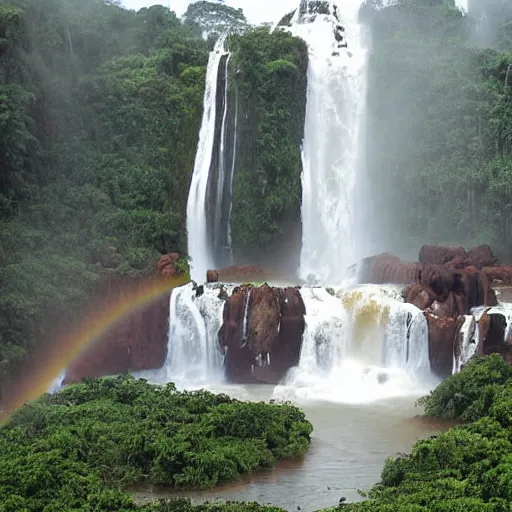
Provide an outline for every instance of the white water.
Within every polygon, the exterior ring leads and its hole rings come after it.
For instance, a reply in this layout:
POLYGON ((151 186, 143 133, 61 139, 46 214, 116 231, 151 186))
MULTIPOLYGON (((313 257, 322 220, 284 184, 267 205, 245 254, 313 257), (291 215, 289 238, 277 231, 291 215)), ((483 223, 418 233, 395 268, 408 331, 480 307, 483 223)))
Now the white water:
MULTIPOLYGON (((415 306, 403 303, 399 297, 399 287, 367 285, 358 288, 332 290, 302 287, 300 291, 306 307, 306 328, 304 332, 299 367, 291 369, 282 384, 275 389, 274 397, 286 399, 309 399, 347 403, 366 403, 391 397, 425 393, 430 385, 427 325, 423 314, 415 306)), ((221 326, 224 301, 219 298, 220 285, 206 285, 202 295, 197 296, 193 284, 173 290, 170 302, 170 323, 167 360, 159 371, 140 372, 136 375, 157 383, 175 382, 179 388, 196 389, 203 387, 219 390, 224 384, 223 355, 218 346, 218 332, 221 326)), ((243 332, 247 330, 247 307, 250 297, 248 293, 245 307, 243 332)), ((233 287, 225 287, 227 294, 231 294, 233 287)))
POLYGON ((216 109, 217 81, 220 61, 223 55, 228 54, 224 48, 225 38, 220 37, 210 55, 206 77, 206 84, 203 107, 203 117, 199 137, 198 145, 187 205, 188 254, 191 258, 191 278, 199 282, 204 282, 207 269, 214 267, 214 263, 212 251, 207 234, 206 211, 206 201, 208 180, 211 164, 215 133, 216 109))
POLYGON ((393 298, 394 290, 384 287, 367 286, 348 291, 338 290, 335 297, 322 288, 302 288, 301 293, 306 306, 306 329, 304 334, 299 366, 291 370, 282 385, 276 388, 274 396, 284 399, 300 400, 305 399, 324 400, 342 403, 365 403, 390 397, 416 394, 427 389, 430 376, 427 324, 424 315, 415 307, 393 298))
POLYGON ((454 353, 454 361, 452 373, 458 373, 461 369, 477 351, 478 347, 478 330, 475 316, 471 315, 464 315, 464 322, 460 330, 458 337, 454 342, 458 344, 459 352, 458 357, 454 353))
POLYGON ((48 391, 49 394, 53 394, 57 393, 62 389, 64 380, 66 376, 66 371, 63 371, 55 379, 52 383, 48 391))
POLYGON ((217 335, 222 323, 222 316, 224 301, 219 298, 219 287, 213 286, 204 286, 204 294, 197 296, 192 283, 173 290, 170 301, 170 309, 168 347, 166 362, 160 370, 140 372, 136 376, 146 378, 152 382, 159 383, 174 382, 179 388, 194 389, 220 383, 224 381, 223 366, 224 357, 218 345, 217 335))
MULTIPOLYGON (((347 0, 340 4, 339 14, 340 22, 332 15, 301 15, 299 7, 292 23, 291 33, 306 40, 309 48, 309 60, 306 117, 302 157, 303 161, 302 192, 302 223, 303 235, 299 276, 305 280, 313 279, 320 284, 341 284, 347 268, 366 255, 362 233, 358 222, 359 214, 357 205, 365 202, 356 200, 361 195, 363 142, 362 130, 364 121, 367 83, 367 53, 364 30, 357 20, 361 0, 347 0), (345 29, 344 34, 347 48, 343 47, 335 40, 334 31, 341 24, 345 29)), ((330 2, 332 13, 335 2, 330 2)))

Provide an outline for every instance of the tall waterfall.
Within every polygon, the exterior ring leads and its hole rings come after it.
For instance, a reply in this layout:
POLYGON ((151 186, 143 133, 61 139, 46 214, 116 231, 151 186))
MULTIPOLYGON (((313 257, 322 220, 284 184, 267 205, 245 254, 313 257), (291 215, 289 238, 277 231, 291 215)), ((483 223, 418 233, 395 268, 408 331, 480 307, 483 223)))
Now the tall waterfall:
POLYGON ((203 283, 207 269, 226 265, 230 259, 230 244, 229 219, 231 208, 231 190, 234 167, 236 136, 236 128, 230 129, 231 124, 236 123, 237 111, 233 117, 229 114, 228 89, 228 70, 230 55, 225 48, 226 38, 220 37, 210 55, 207 69, 203 111, 203 116, 187 205, 188 252, 191 258, 191 278, 203 283))
POLYGON ((357 207, 364 202, 362 187, 363 128, 367 83, 366 74, 367 54, 364 31, 358 20, 358 11, 362 0, 345 0, 338 9, 334 2, 310 2, 302 0, 293 20, 291 30, 293 34, 304 39, 309 46, 309 61, 306 118, 303 148, 302 205, 302 223, 303 235, 299 276, 304 279, 314 277, 318 283, 340 284, 347 269, 364 255, 362 216, 357 207), (328 13, 324 12, 325 5, 329 6, 328 13))

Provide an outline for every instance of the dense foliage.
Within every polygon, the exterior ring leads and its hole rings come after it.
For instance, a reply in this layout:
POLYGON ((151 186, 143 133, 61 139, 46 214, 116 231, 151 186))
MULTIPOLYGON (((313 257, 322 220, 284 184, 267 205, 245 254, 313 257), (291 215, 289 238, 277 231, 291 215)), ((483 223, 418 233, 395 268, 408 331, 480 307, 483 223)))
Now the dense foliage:
POLYGON ((509 2, 491 1, 471 2, 469 15, 464 15, 455 5, 454 0, 398 0, 390 2, 367 0, 361 14, 370 27, 372 41, 369 66, 367 156, 376 224, 379 229, 380 245, 417 257, 417 247, 425 243, 458 243, 469 246, 487 242, 506 260, 512 249, 512 195, 510 187, 512 173, 512 146, 510 116, 512 104, 512 55, 512 12, 509 2), (493 36, 488 43, 496 45, 483 50, 477 37, 478 30, 483 30, 480 19, 482 14, 501 21, 492 26, 493 36))
MULTIPOLYGON (((14 414, 0 432, 0 508, 1 512, 26 510, 31 512, 64 510, 101 511, 109 512, 134 509, 132 499, 120 489, 130 483, 149 482, 178 487, 204 488, 235 479, 244 473, 269 467, 278 459, 293 457, 305 453, 308 447, 312 428, 301 410, 289 405, 239 402, 224 395, 216 395, 206 392, 177 392, 172 383, 160 388, 129 376, 92 380, 66 388, 56 395, 46 395, 36 402, 25 406, 14 414)), ((158 510, 187 510, 163 505, 158 510)))
POLYGON ((1 0, 0 9, 0 384, 4 384, 8 374, 34 342, 44 337, 52 319, 71 317, 102 275, 140 275, 151 271, 159 254, 173 250, 186 254, 185 203, 201 115, 208 48, 196 26, 183 26, 172 11, 158 6, 136 12, 124 10, 116 3, 91 0, 1 0))
POLYGON ((468 424, 455 427, 439 435, 416 442, 410 454, 388 459, 382 472, 382 481, 368 493, 369 500, 361 503, 340 505, 339 510, 359 512, 506 512, 510 511, 512 471, 512 369, 498 354, 470 361, 460 373, 448 378, 429 395, 421 400, 427 414, 439 417, 474 421, 468 424))
POLYGON ((238 140, 236 169, 233 184, 231 231, 235 249, 245 255, 264 254, 275 244, 288 235, 286 231, 294 222, 300 224, 301 182, 302 163, 300 150, 303 137, 305 114, 308 54, 306 42, 280 30, 270 34, 265 28, 254 30, 243 36, 233 36, 229 42, 233 53, 232 65, 235 100, 238 104, 238 140))

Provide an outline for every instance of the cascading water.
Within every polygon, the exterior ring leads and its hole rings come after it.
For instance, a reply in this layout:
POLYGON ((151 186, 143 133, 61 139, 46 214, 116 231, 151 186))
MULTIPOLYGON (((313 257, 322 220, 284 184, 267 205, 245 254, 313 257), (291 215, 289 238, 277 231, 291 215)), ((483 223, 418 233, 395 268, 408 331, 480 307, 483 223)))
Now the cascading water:
POLYGON ((193 173, 188 196, 187 209, 188 252, 191 259, 191 277, 200 282, 204 281, 207 269, 215 267, 212 243, 208 235, 207 222, 207 192, 210 173, 218 129, 217 116, 217 94, 219 69, 222 61, 227 61, 228 53, 225 49, 225 37, 220 37, 210 55, 206 76, 206 83, 203 107, 203 116, 193 173))
MULTIPOLYGON (((170 300, 170 310, 167 359, 163 367, 159 370, 147 372, 139 372, 137 376, 146 378, 153 382, 162 383, 173 382, 182 388, 195 388, 211 384, 222 382, 224 376, 223 369, 223 361, 224 357, 219 348, 217 335, 222 323, 222 314, 224 302, 219 296, 219 287, 212 286, 196 288, 193 283, 173 290, 170 300)), ((225 291, 230 289, 224 286, 225 291)))
POLYGON ((428 351, 428 336, 426 319, 420 310, 395 298, 397 291, 383 287, 365 286, 349 291, 338 290, 335 294, 321 288, 302 288, 301 292, 306 308, 306 329, 304 334, 299 366, 290 371, 283 384, 276 389, 275 396, 281 398, 307 398, 356 403, 367 402, 387 397, 415 393, 430 376, 430 367, 428 351))
POLYGON ((454 360, 452 373, 456 373, 460 371, 464 364, 466 364, 469 360, 476 352, 478 348, 478 328, 474 315, 464 315, 464 322, 461 327, 455 342, 457 345, 454 351, 454 360))
POLYGON ((310 2, 302 0, 292 21, 291 33, 307 41, 309 49, 309 61, 306 118, 302 157, 303 163, 302 190, 302 226, 303 234, 299 274, 302 279, 315 281, 322 284, 341 283, 348 268, 365 255, 364 243, 361 234, 369 227, 360 228, 358 204, 368 203, 357 199, 362 197, 363 175, 362 163, 363 149, 363 125, 365 113, 367 53, 364 30, 357 20, 361 0, 346 0, 340 9, 332 2, 310 2))

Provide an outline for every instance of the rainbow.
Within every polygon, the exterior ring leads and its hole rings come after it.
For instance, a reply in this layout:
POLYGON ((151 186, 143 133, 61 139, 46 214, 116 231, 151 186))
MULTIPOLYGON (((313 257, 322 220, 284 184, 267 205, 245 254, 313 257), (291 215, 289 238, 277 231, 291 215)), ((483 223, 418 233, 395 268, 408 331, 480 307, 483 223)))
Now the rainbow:
POLYGON ((109 303, 109 297, 105 297, 96 306, 95 311, 84 316, 78 325, 52 340, 37 357, 32 359, 19 375, 19 382, 14 382, 13 391, 0 408, 0 425, 6 422, 11 414, 25 403, 35 399, 47 392, 51 385, 60 374, 104 333, 131 313, 172 290, 173 288, 186 284, 189 280, 188 276, 169 278, 150 278, 139 282, 131 289, 124 291, 120 297, 109 303))

